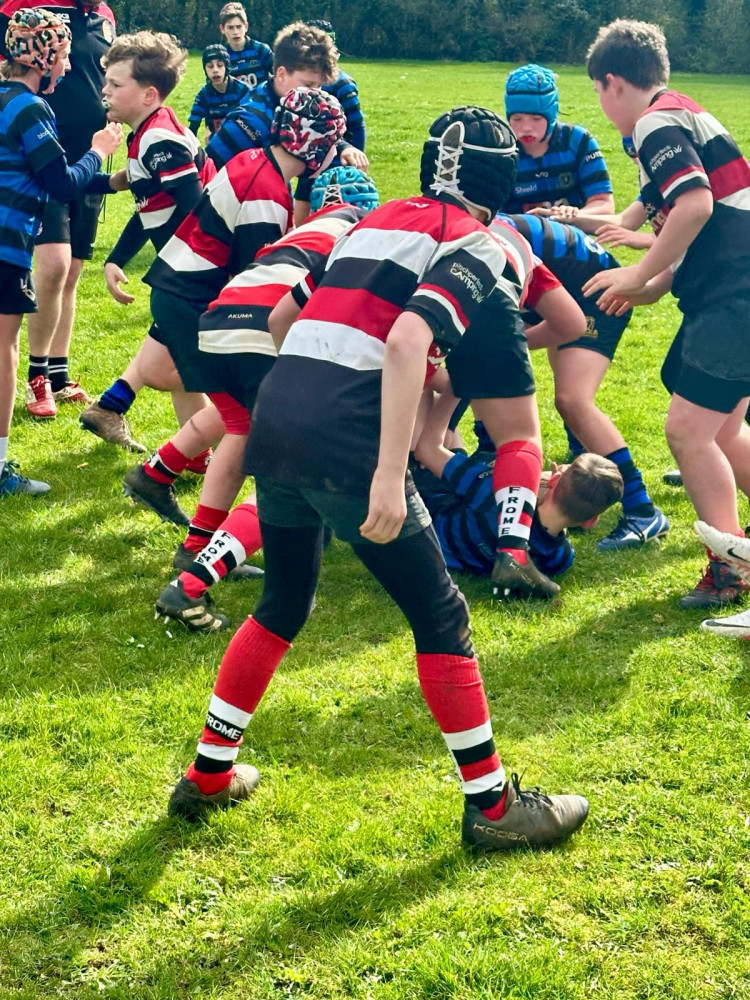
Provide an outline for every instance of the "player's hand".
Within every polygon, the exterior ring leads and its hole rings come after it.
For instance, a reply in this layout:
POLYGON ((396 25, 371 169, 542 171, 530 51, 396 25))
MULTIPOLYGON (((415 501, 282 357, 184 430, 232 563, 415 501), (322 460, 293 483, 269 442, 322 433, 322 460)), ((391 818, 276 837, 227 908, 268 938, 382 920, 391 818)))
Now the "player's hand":
POLYGON ((582 291, 586 297, 597 297, 599 308, 605 311, 613 298, 625 299, 643 292, 645 285, 641 278, 637 265, 601 271, 584 284, 582 291))
POLYGON ((551 208, 549 217, 554 220, 563 222, 574 219, 579 214, 579 210, 577 207, 569 205, 556 205, 551 208))
POLYGON ((354 146, 350 146, 340 154, 339 158, 342 165, 355 167, 363 171, 367 171, 369 164, 369 160, 365 153, 354 146))
POLYGON ((121 290, 119 284, 129 284, 128 278, 119 266, 111 262, 104 264, 105 281, 108 291, 117 302, 124 305, 130 305, 134 300, 134 296, 128 294, 121 290))
POLYGON ((399 478, 383 475, 377 468, 370 487, 368 515, 364 523, 359 528, 362 537, 378 544, 386 544, 397 537, 405 520, 407 512, 403 475, 399 478))
POLYGON ((93 134, 91 145, 91 149, 99 155, 103 160, 116 151, 123 141, 123 132, 122 125, 118 123, 110 122, 102 129, 93 134))
POLYGON ((130 187, 126 169, 124 168, 110 174, 109 185, 113 192, 120 192, 128 190, 130 187))
POLYGON ((604 245, 611 247, 624 246, 636 249, 647 249, 653 243, 653 235, 645 233, 636 233, 621 226, 606 224, 596 230, 595 235, 598 241, 604 245))
POLYGON ((525 214, 537 216, 547 218, 552 215, 553 209, 549 207, 544 207, 540 206, 528 210, 525 214))

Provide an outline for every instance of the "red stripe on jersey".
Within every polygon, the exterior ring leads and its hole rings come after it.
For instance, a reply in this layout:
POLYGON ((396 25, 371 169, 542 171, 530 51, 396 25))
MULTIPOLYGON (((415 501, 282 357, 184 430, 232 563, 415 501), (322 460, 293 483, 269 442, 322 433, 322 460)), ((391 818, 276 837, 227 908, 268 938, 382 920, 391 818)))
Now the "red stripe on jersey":
POLYGON ((720 200, 750 187, 750 167, 744 157, 740 156, 734 160, 709 172, 708 176, 715 200, 720 200))
POLYGON ((476 221, 462 208, 427 197, 416 197, 388 203, 377 212, 360 222, 360 228, 372 228, 390 231, 397 230, 429 234, 437 240, 448 238, 452 240, 459 239, 476 231, 477 227, 476 221), (450 236, 446 237, 442 230, 443 212, 446 219, 446 229, 450 226, 450 236), (414 208, 422 209, 415 215, 414 208))
POLYGON ((681 177, 690 174, 694 174, 697 172, 706 174, 701 164, 691 164, 691 165, 680 170, 671 175, 668 179, 662 182, 659 186, 662 194, 670 187, 681 177))
POLYGON ((211 262, 214 266, 222 268, 226 267, 229 259, 230 248, 219 240, 203 232, 200 228, 199 222, 192 214, 188 215, 178 229, 176 235, 184 242, 198 255, 211 262))
POLYGON ((194 162, 192 164, 184 163, 170 170, 163 170, 158 173, 162 179, 167 179, 176 174, 185 174, 189 171, 193 171, 198 172, 194 162))
POLYGON ((385 301, 365 289, 347 289, 321 285, 300 314, 299 319, 316 320, 331 323, 341 323, 355 328, 370 336, 385 342, 391 327, 402 311, 402 307, 385 301))
POLYGON ((272 284, 240 286, 235 285, 226 287, 221 294, 209 307, 210 309, 216 306, 245 305, 274 306, 289 291, 290 285, 283 283, 272 284))
POLYGON ((468 321, 466 315, 457 299, 445 289, 439 286, 428 283, 422 283, 415 292, 417 296, 421 290, 428 290, 434 292, 440 297, 448 301, 454 308, 458 317, 459 321, 465 329, 468 325, 468 321))
POLYGON ((159 191, 148 198, 147 204, 136 203, 136 210, 141 214, 147 214, 150 212, 164 210, 162 209, 173 207, 175 204, 174 198, 170 195, 163 191, 159 191))
POLYGON ((558 278, 542 262, 534 267, 531 276, 531 280, 525 297, 522 301, 522 305, 526 306, 531 309, 535 308, 542 295, 549 291, 562 285, 558 278))
POLYGON ((643 112, 643 116, 653 112, 667 110, 686 110, 696 113, 704 113, 705 109, 687 96, 678 92, 670 91, 661 96, 643 112))

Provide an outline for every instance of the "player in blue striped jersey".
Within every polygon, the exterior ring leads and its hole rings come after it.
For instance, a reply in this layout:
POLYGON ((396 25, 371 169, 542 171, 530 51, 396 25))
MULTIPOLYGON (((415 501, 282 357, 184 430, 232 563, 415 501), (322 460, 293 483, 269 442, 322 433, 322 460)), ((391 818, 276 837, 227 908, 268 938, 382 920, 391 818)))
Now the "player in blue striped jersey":
POLYGON ((0 496, 19 493, 38 494, 48 492, 49 485, 22 477, 7 459, 8 441, 15 395, 18 358, 18 338, 23 315, 36 312, 37 304, 30 270, 35 239, 48 195, 64 202, 86 189, 102 166, 102 160, 115 151, 123 139, 120 125, 112 124, 93 134, 90 149, 70 168, 58 137, 54 113, 39 93, 49 94, 70 67, 71 32, 61 17, 41 9, 19 8, 9 20, 5 38, 7 62, 0 85, 0 496))
POLYGON ((529 64, 512 71, 506 83, 505 96, 506 116, 519 141, 519 160, 513 194, 506 205, 506 210, 515 213, 532 211, 547 214, 555 205, 567 217, 572 217, 583 206, 589 214, 614 213, 613 190, 604 158, 593 136, 581 126, 558 123, 559 99, 554 73, 545 67, 529 64))
POLYGON ((224 43, 228 49, 231 67, 229 74, 253 89, 267 81, 272 74, 273 58, 271 48, 265 43, 248 37, 248 21, 244 6, 237 2, 229 2, 222 7, 219 14, 219 27, 224 43))
POLYGON ((202 55, 202 62, 207 81, 196 95, 188 121, 189 129, 197 136, 201 121, 205 120, 209 135, 215 134, 229 113, 244 106, 249 102, 251 91, 247 85, 230 74, 230 58, 227 50, 222 44, 212 44, 205 48, 202 55))

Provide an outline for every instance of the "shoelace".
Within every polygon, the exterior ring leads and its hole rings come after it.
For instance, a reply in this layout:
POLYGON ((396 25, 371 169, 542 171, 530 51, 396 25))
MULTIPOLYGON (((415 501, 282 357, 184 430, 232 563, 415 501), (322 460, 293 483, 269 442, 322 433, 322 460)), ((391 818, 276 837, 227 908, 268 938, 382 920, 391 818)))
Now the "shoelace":
POLYGON ((523 775, 520 776, 515 772, 511 774, 511 782, 519 802, 524 806, 529 807, 536 808, 540 806, 552 806, 552 802, 550 798, 537 787, 533 787, 521 790, 520 785, 523 775))
POLYGON ((28 478, 20 474, 18 464, 11 460, 6 460, 3 472, 3 479, 15 479, 18 484, 28 483, 29 482, 28 478))
POLYGON ((632 532, 638 536, 642 543, 645 543, 646 539, 645 535, 634 521, 626 515, 620 517, 615 528, 611 533, 611 537, 619 539, 624 537, 628 532, 632 532))

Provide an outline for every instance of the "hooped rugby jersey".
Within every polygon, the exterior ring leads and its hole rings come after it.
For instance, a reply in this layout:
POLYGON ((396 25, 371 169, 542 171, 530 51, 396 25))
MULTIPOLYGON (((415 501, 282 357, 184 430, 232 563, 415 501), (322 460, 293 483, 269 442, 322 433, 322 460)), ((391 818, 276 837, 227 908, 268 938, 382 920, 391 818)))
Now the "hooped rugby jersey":
POLYGON ((160 238, 160 232, 169 233, 169 223, 176 209, 175 201, 172 192, 179 186, 199 178, 205 159, 205 154, 195 136, 179 122, 171 108, 162 106, 150 115, 127 140, 127 174, 139 217, 147 235, 159 250, 166 240, 160 238))
POLYGON ((337 78, 333 83, 324 85, 321 89, 337 98, 346 116, 346 131, 344 137, 351 144, 364 151, 366 138, 364 118, 360 103, 356 81, 344 71, 339 70, 337 78))
MULTIPOLYGON (((591 236, 574 226, 532 215, 511 215, 502 212, 492 224, 502 221, 518 230, 529 243, 534 254, 556 277, 587 315, 597 308, 595 299, 585 297, 582 293, 582 287, 589 279, 604 270, 620 266, 615 258, 591 236)), ((550 286, 538 284, 543 277, 535 268, 527 298, 523 304, 532 309, 540 296, 550 286)))
MULTIPOLYGON (((115 17, 107 3, 85 3, 80 0, 51 0, 41 5, 64 21, 71 30, 72 40, 70 56, 71 68, 50 95, 43 95, 55 114, 58 135, 70 164, 75 162, 89 149, 93 133, 103 127, 106 121, 101 92, 104 82, 104 70, 101 65, 101 60, 115 39, 115 17)), ((4 41, 9 19, 19 9, 34 6, 29 0, 5 0, 0 9, 0 45, 4 55, 4 41)))
POLYGON ((57 136, 54 116, 46 101, 33 93, 21 82, 3 79, 0 83, 0 260, 27 269, 31 267, 34 243, 39 227, 42 210, 48 196, 34 177, 34 172, 40 170, 64 154, 57 136))
POLYGON ((459 342, 479 307, 499 284, 518 304, 522 285, 501 243, 459 206, 424 196, 390 202, 373 212, 336 244, 322 275, 314 269, 291 293, 303 308, 288 333, 275 366, 260 387, 248 452, 249 469, 298 486, 331 488, 366 496, 377 461, 380 430, 381 380, 387 339, 394 322, 405 311, 417 313, 434 333, 433 358, 438 358, 459 342))
POLYGON ((230 72, 232 76, 253 89, 266 82, 272 74, 273 68, 273 56, 271 48, 265 43, 247 37, 244 47, 238 51, 233 50, 229 44, 225 43, 230 59, 230 72))
POLYGON ((211 138, 206 148, 207 155, 220 168, 225 165, 240 152, 252 148, 260 148, 269 144, 272 120, 280 100, 272 85, 272 81, 268 80, 253 90, 243 106, 229 113, 219 129, 211 138))
POLYGON ((305 223, 259 251, 253 263, 229 282, 201 318, 199 326, 199 348, 208 354, 261 354, 275 357, 277 352, 268 328, 268 317, 278 301, 312 269, 323 266, 336 241, 365 217, 364 211, 351 205, 338 204, 324 209, 309 217, 305 223))
POLYGON ((637 151, 641 181, 641 195, 648 217, 658 234, 677 199, 692 189, 709 188, 713 197, 713 213, 674 270, 673 292, 685 313, 700 310, 738 293, 746 297, 750 292, 750 167, 732 137, 717 119, 687 96, 669 90, 658 95, 636 122, 633 139, 637 151))
MULTIPOLYGON (((450 570, 490 575, 496 555, 498 510, 492 483, 492 468, 481 460, 458 453, 447 462, 439 479, 433 477, 436 486, 441 485, 445 491, 434 506, 430 503, 430 490, 425 491, 425 501, 433 518, 433 524, 447 565, 450 570)), ((548 576, 558 575, 571 567, 574 557, 574 550, 566 534, 549 535, 535 512, 532 522, 529 541, 531 555, 537 568, 548 576)))
POLYGON ((535 158, 527 154, 520 148, 513 190, 504 207, 506 212, 514 214, 526 212, 532 208, 559 205, 583 206, 589 199, 598 195, 611 194, 613 190, 604 157, 594 137, 582 126, 557 123, 551 133, 547 151, 542 157, 535 158))
POLYGON ((247 84, 230 76, 226 89, 223 93, 217 90, 210 81, 205 84, 196 95, 188 120, 188 125, 192 133, 197 134, 201 123, 204 119, 211 135, 216 133, 229 113, 247 105, 250 101, 251 91, 247 84))
POLYGON ((151 286, 182 298, 208 305, 219 293, 231 276, 238 274, 248 266, 262 247, 279 239, 292 226, 292 203, 289 189, 275 163, 264 150, 254 149, 239 154, 210 181, 197 205, 162 249, 144 279, 151 286))

